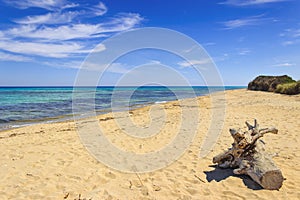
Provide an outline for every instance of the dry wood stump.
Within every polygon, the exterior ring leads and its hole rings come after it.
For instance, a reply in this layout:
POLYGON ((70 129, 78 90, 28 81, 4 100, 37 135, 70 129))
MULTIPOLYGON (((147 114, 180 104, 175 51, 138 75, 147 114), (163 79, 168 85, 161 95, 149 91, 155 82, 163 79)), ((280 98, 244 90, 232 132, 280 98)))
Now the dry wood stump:
POLYGON ((260 138, 264 136, 264 134, 269 133, 277 134, 278 130, 275 128, 268 128, 260 129, 256 119, 255 121, 253 126, 246 122, 247 128, 248 126, 248 131, 242 133, 240 130, 230 129, 231 136, 233 137, 234 141, 231 148, 218 155, 213 158, 213 163, 217 163, 220 168, 234 168, 234 174, 244 174, 248 175, 256 182, 266 189, 273 190, 278 190, 282 186, 284 178, 281 171, 275 164, 272 159, 271 155, 266 152, 264 148, 264 142, 260 138))

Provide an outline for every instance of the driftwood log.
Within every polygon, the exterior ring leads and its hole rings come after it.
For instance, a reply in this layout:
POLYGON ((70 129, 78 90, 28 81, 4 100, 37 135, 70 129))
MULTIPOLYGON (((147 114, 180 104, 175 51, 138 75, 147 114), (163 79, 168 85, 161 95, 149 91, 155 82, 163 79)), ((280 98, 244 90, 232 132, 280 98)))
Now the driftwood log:
POLYGON ((269 133, 277 134, 278 130, 275 128, 269 128, 259 129, 259 125, 255 119, 253 126, 246 122, 247 128, 248 126, 248 131, 242 133, 240 130, 230 129, 231 136, 233 137, 234 141, 231 148, 218 155, 213 158, 213 163, 217 163, 220 168, 234 168, 234 174, 244 174, 248 175, 256 182, 266 189, 273 190, 278 190, 282 185, 284 178, 281 171, 275 164, 272 159, 271 155, 266 152, 264 148, 264 142, 260 138, 264 136, 264 134, 269 133))

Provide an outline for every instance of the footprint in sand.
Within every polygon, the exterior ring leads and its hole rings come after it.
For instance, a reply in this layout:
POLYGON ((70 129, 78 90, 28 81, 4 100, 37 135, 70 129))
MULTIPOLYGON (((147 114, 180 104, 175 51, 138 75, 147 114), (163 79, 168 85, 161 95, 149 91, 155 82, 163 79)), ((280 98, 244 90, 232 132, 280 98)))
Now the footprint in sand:
POLYGON ((148 188, 146 186, 142 186, 141 191, 141 193, 145 196, 149 195, 148 188))
POLYGON ((141 182, 142 181, 136 180, 134 180, 130 182, 134 185, 132 186, 134 186, 138 188, 141 188, 143 186, 141 182))
POLYGON ((161 187, 157 185, 152 185, 153 190, 156 191, 160 191, 161 189, 161 187))
POLYGON ((116 178, 116 175, 111 172, 107 172, 106 174, 105 172, 105 176, 109 178, 114 179, 116 178))

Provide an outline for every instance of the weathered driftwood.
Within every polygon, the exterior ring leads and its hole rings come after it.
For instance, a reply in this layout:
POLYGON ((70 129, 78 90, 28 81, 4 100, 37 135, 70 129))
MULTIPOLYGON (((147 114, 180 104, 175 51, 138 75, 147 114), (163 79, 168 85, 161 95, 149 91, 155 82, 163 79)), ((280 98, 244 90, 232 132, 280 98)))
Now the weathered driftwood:
POLYGON ((236 174, 245 174, 249 175, 252 179, 266 189, 274 190, 275 189, 279 189, 282 185, 284 179, 282 175, 281 170, 276 166, 272 160, 271 156, 265 151, 264 146, 264 142, 259 139, 265 135, 263 134, 270 133, 277 134, 278 130, 275 128, 269 128, 259 129, 259 125, 255 119, 253 126, 246 122, 247 128, 248 126, 248 131, 242 132, 239 130, 230 129, 231 136, 233 137, 234 141, 231 148, 218 155, 213 158, 213 163, 217 163, 219 167, 224 168, 236 168, 232 171, 236 174))

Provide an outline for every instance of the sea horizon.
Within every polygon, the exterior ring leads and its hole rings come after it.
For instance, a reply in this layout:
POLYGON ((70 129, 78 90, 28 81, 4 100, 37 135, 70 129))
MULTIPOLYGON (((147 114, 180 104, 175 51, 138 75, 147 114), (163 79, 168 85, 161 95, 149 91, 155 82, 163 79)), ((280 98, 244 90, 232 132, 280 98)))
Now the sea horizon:
POLYGON ((120 88, 125 87, 212 87, 210 88, 217 87, 247 87, 247 85, 223 85, 225 86, 219 85, 214 86, 196 85, 187 86, 183 85, 172 85, 168 86, 156 85, 147 85, 143 86, 129 85, 116 86, 112 85, 91 86, 70 86, 72 85, 63 86, 57 85, 59 86, 51 85, 47 85, 27 86, 21 85, 19 86, 0 86, 0 88, 46 88, 74 88, 78 87, 80 88, 84 87, 91 88, 111 87, 111 88, 120 87, 120 88))

